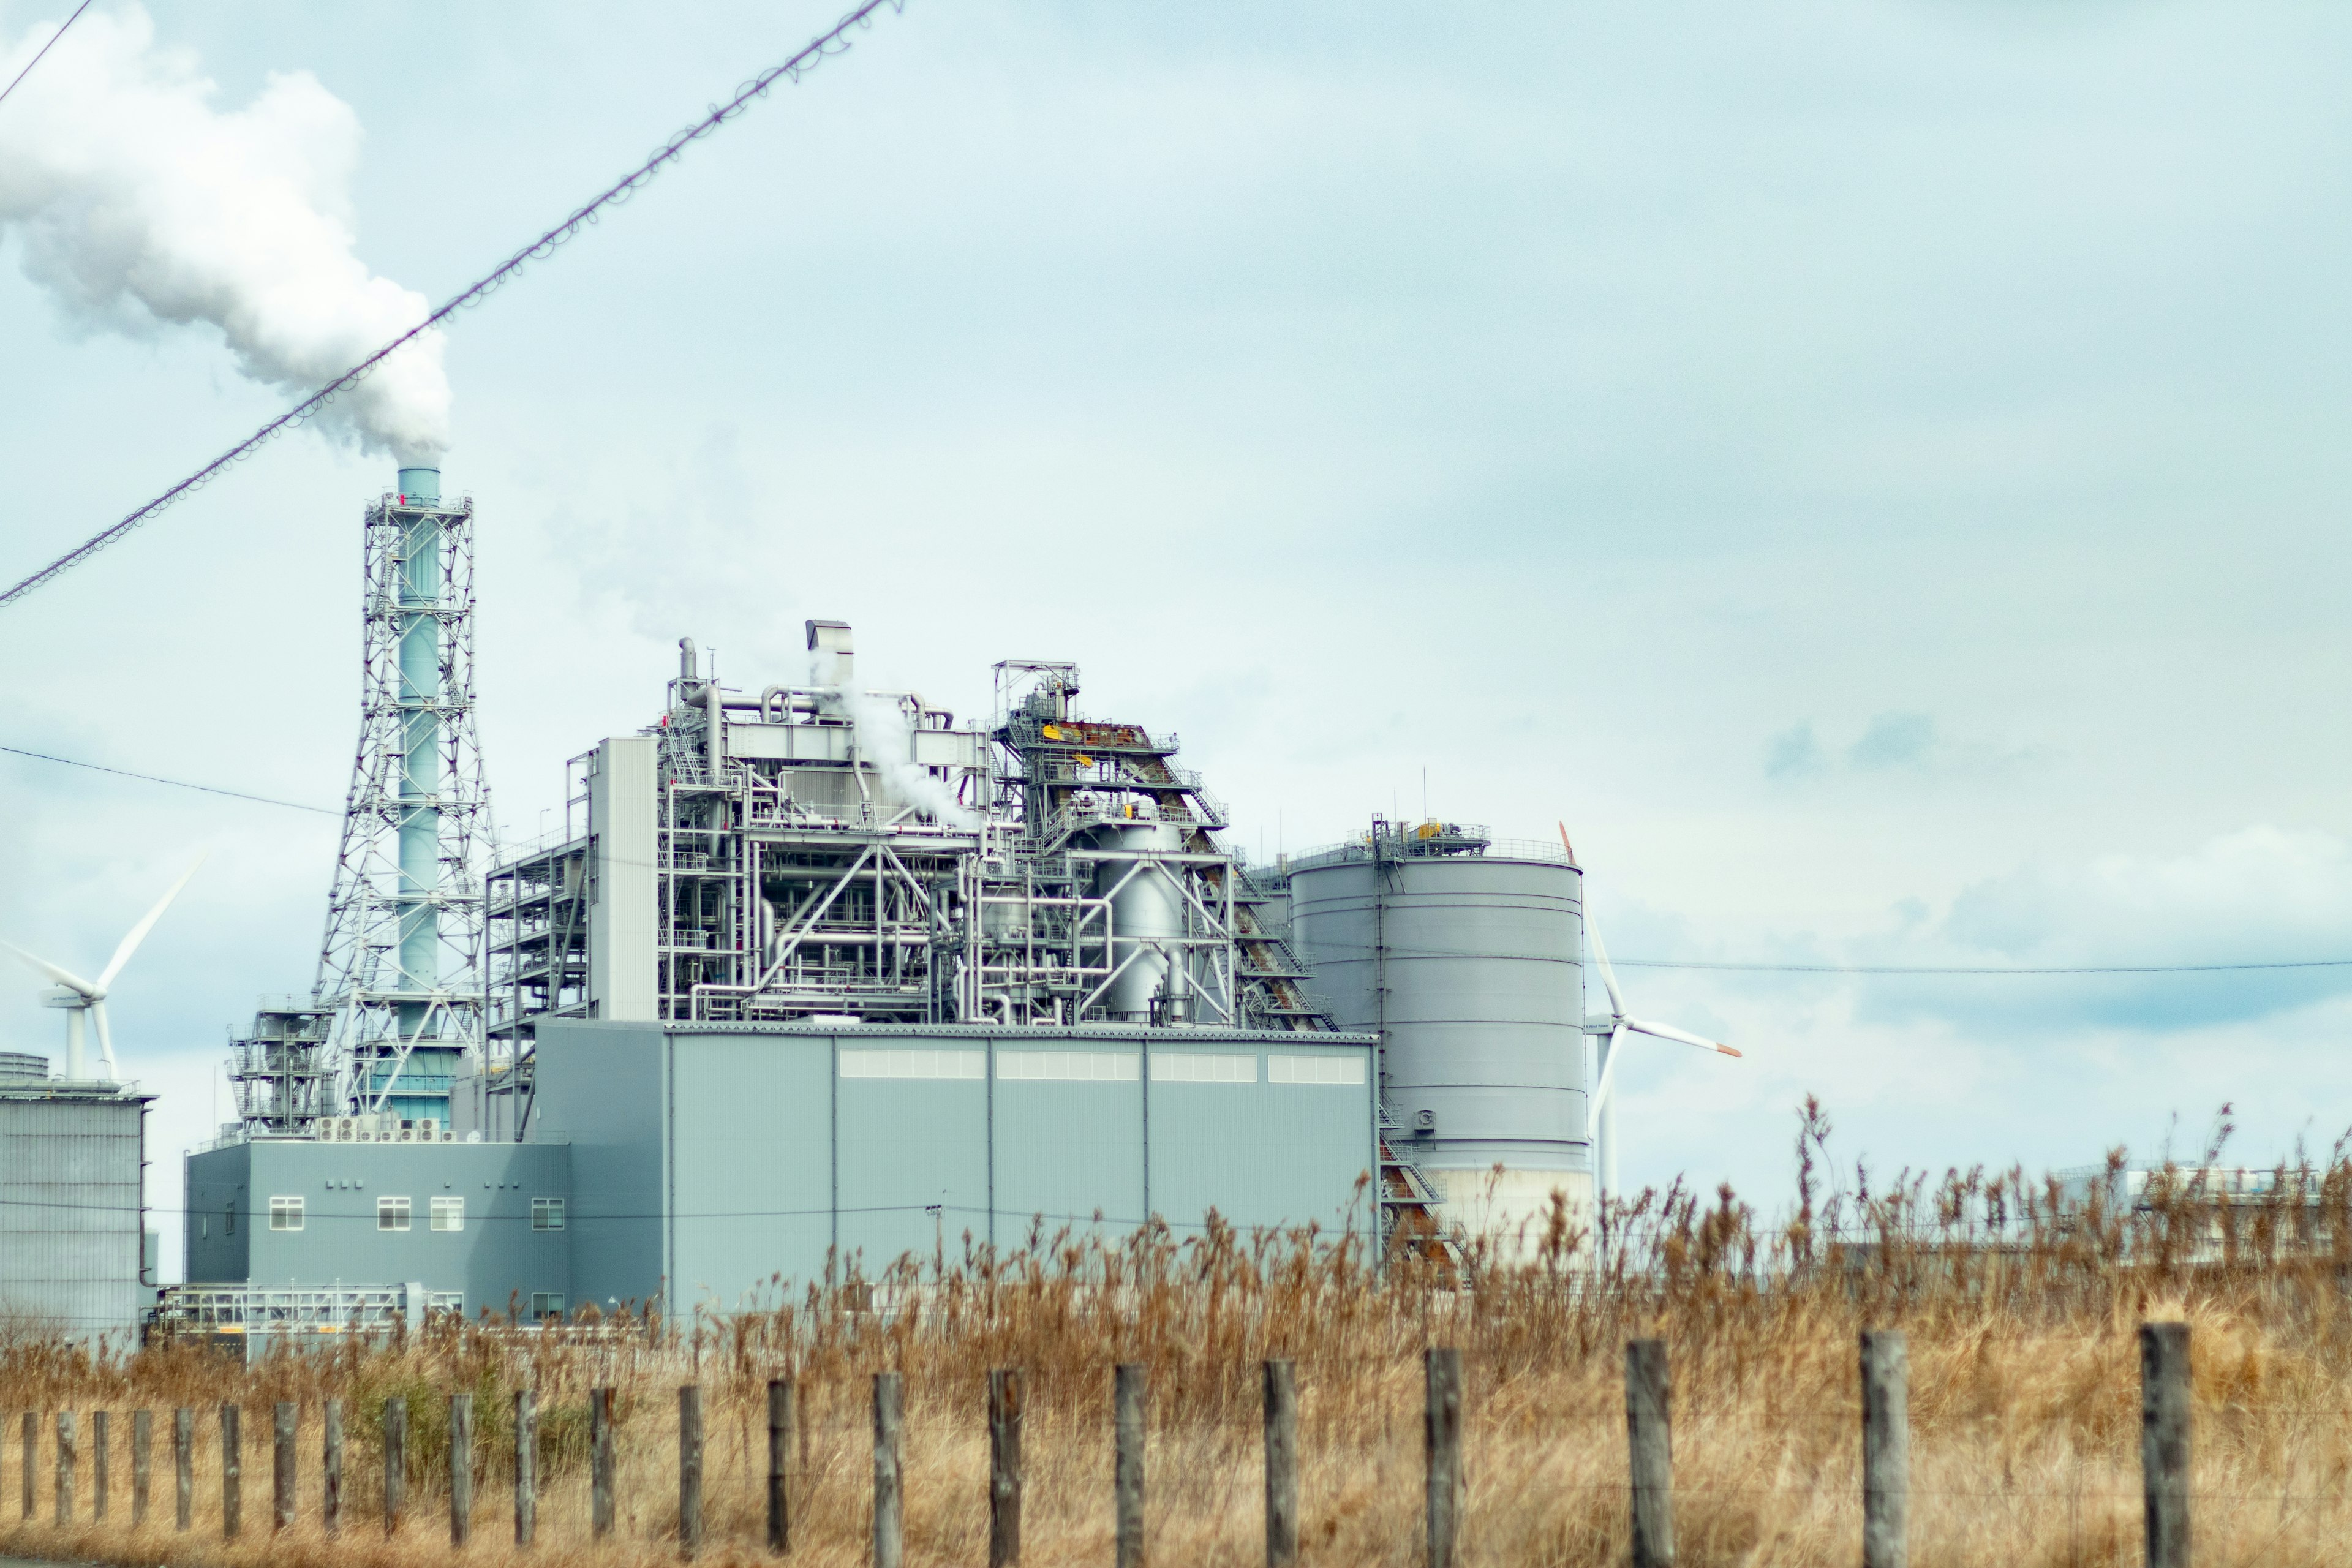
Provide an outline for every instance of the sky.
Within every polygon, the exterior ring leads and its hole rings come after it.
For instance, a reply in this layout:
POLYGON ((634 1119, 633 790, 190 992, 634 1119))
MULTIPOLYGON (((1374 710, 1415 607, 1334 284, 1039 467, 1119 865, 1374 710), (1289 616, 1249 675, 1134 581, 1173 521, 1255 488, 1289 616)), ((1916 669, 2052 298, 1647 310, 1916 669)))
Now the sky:
MULTIPOLYGON (((912 0, 449 328, 447 489, 478 505, 481 726, 501 829, 528 838, 561 806, 564 759, 649 721, 687 634, 739 685, 798 678, 804 617, 854 622, 863 675, 972 714, 999 658, 1075 658, 1089 710, 1177 730, 1254 856, 1337 840, 1379 813, 1433 813, 1530 840, 1569 825, 1614 954, 1684 963, 2121 967, 2352 959, 2343 597, 2352 338, 2352 12, 2307 5, 1895 3, 1242 5, 912 0)), ((1840 1157, 1887 1172, 2193 1152, 2227 1103, 2246 1163, 2328 1148, 2352 1121, 2352 968, 2088 975, 1885 975, 1625 967, 1634 1010, 1738 1043, 1738 1062, 1659 1045, 1621 1069, 1625 1177, 1730 1184, 1769 1209, 1788 1193, 1798 1105, 1819 1095, 1840 1157)), ((228 114, 306 71, 357 128, 330 182, 366 268, 441 300, 835 17, 834 5, 152 4, 142 14, 228 114)), ((357 738, 359 518, 393 468, 337 429, 293 434, 0 617, 0 744, 337 806, 357 738)), ((0 755, 0 938, 91 968, 201 849, 211 857, 121 980, 110 1009, 123 1066, 155 1092, 152 1188, 168 1212, 183 1152, 229 1112, 219 1063, 260 995, 306 992, 315 971, 335 820, 0 755)), ((73 298, 0 217, 0 576, 11 583, 162 489, 287 405, 218 330, 73 298)), ((0 1047, 61 1049, 30 975, 0 993, 0 1047)), ((68 6, 0 0, 0 57, 48 35, 68 6)))

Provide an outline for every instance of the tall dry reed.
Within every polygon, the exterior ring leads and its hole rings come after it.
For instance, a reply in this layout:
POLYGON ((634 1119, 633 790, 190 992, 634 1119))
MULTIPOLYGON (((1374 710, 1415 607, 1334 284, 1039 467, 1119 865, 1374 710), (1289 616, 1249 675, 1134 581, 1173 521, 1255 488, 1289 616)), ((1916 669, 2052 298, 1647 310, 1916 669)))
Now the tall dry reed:
POLYGON ((120 1563, 415 1563, 447 1554, 446 1395, 476 1395, 475 1562, 520 1560, 507 1529, 513 1390, 536 1388, 542 1415, 539 1560, 627 1565, 676 1560, 676 1388, 705 1389, 708 1563, 762 1557, 766 1382, 790 1373, 800 1399, 792 1483, 796 1559, 833 1565, 866 1561, 871 1514, 870 1374, 905 1375, 908 1561, 980 1564, 987 1556, 985 1377, 992 1366, 1027 1370, 1026 1563, 1108 1563, 1112 1554, 1110 1369, 1129 1361, 1150 1369, 1148 1540, 1157 1564, 1247 1564, 1264 1560, 1258 1363, 1276 1354, 1297 1361, 1303 1557, 1311 1563, 1413 1564, 1421 1559, 1421 1352, 1451 1343, 1465 1356, 1465 1563, 1520 1565, 1622 1563, 1628 1547, 1622 1344, 1631 1336, 1663 1335, 1673 1356, 1676 1525, 1684 1564, 1810 1565, 1859 1561, 1858 1331, 1899 1327, 1910 1338, 1914 1563, 2032 1568, 2139 1561, 2137 1323, 2178 1316, 2194 1326, 2194 1523, 2200 1564, 2337 1565, 2352 1560, 2352 1166, 2337 1152, 2226 1194, 2181 1173, 2132 1198, 2117 1163, 2074 1189, 2017 1173, 1830 1182, 1811 1120, 1793 1204, 1771 1224, 1726 1189, 1709 1197, 1676 1187, 1612 1206, 1591 1236, 1562 1214, 1510 1249, 1474 1247, 1458 1277, 1367 1269, 1360 1256, 1312 1237, 1041 1237, 1014 1255, 903 1261, 874 1281, 851 1277, 759 1314, 669 1323, 640 1319, 549 1331, 436 1322, 399 1344, 237 1364, 187 1343, 117 1355, 32 1338, 0 1347, 0 1551, 120 1563), (50 1524, 49 1450, 58 1409, 116 1411, 112 1519, 90 1523, 87 1416, 77 1525, 50 1524), (597 1385, 617 1388, 620 1523, 609 1542, 588 1539, 586 1402, 597 1385), (270 1530, 268 1406, 281 1399, 301 1406, 301 1522, 281 1536, 270 1530), (410 1407, 410 1510, 399 1536, 383 1533, 377 1417, 394 1393, 410 1407), (331 1544, 318 1528, 320 1403, 343 1399, 349 1433, 344 1534, 331 1544), (244 1539, 221 1543, 217 1405, 245 1406, 244 1539), (187 1537, 173 1531, 169 1411, 198 1409, 198 1520, 187 1537), (128 1411, 156 1411, 155 1500, 145 1529, 128 1528, 128 1411), (18 1521, 19 1417, 43 1412, 37 1518, 18 1521))

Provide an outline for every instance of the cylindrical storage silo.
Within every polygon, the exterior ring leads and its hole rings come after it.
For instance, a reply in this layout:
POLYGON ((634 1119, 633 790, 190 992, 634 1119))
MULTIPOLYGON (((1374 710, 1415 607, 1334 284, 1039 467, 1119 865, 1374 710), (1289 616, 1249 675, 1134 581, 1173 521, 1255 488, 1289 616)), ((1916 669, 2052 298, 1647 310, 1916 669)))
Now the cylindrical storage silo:
POLYGON ((1421 837, 1378 828, 1370 839, 1291 861, 1289 883, 1292 942, 1341 1027, 1381 1035, 1384 1101, 1402 1130, 1403 1144, 1444 1200, 1449 1218, 1500 1242, 1506 1256, 1526 1256, 1542 1241, 1555 1191, 1565 1194, 1570 1225, 1587 1224, 1593 1201, 1582 1029, 1581 873, 1562 856, 1534 846, 1510 853, 1455 828, 1421 837))

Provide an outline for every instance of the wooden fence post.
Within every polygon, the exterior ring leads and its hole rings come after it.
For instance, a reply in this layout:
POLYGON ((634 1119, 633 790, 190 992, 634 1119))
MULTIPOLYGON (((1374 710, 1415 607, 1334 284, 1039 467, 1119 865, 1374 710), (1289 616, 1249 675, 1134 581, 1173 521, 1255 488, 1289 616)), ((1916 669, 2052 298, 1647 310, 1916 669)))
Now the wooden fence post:
POLYGON ((792 1435, 793 1384, 789 1377, 768 1383, 767 1513, 767 1545, 772 1553, 789 1552, 789 1503, 787 1473, 792 1435))
POLYGON ((1144 1512, 1147 1370, 1142 1364, 1125 1363, 1116 1366, 1114 1382, 1116 1568, 1143 1568, 1145 1561, 1144 1512))
POLYGON ((609 1387, 591 1390, 592 1534, 599 1540, 612 1532, 614 1514, 614 1442, 611 1413, 614 1390, 609 1387))
POLYGON ((273 1426, 273 1479, 274 1531, 282 1531, 296 1522, 296 1438, 299 1407, 295 1403, 281 1401, 275 1405, 273 1426))
POLYGON ((75 1413, 62 1410, 58 1414, 55 1473, 55 1523, 61 1526, 71 1522, 74 1511, 77 1424, 75 1413))
POLYGON ((173 1439, 175 1482, 175 1528, 184 1533, 192 1528, 194 1480, 193 1474, 194 1413, 191 1407, 176 1407, 173 1414, 173 1439))
POLYGON ((1287 1359, 1267 1359, 1263 1365, 1264 1373, 1266 1560, 1270 1568, 1286 1568, 1297 1561, 1298 1547, 1297 1456, 1297 1417, 1294 1363, 1287 1359))
POLYGON ((1425 1352, 1426 1546, 1428 1568, 1451 1568, 1454 1559, 1461 1484, 1460 1447, 1461 1364, 1458 1347, 1432 1347, 1425 1352))
POLYGON ((152 1467, 152 1413, 142 1407, 132 1413, 131 1439, 131 1520, 134 1529, 144 1525, 149 1510, 152 1467))
POLYGON ((992 1369, 988 1378, 988 1422, 991 1443, 991 1529, 989 1555, 990 1568, 1004 1568, 1020 1561, 1024 1474, 1022 1451, 1023 1378, 1020 1369, 992 1369))
POLYGON ((1660 1339, 1629 1341, 1626 1354, 1626 1394, 1628 1414, 1633 1568, 1672 1568, 1675 1561, 1671 1488, 1670 1389, 1666 1347, 1660 1339))
POLYGON ((225 1403, 221 1407, 221 1460, 223 1529, 223 1540, 237 1539, 241 1524, 241 1409, 236 1403, 225 1403))
POLYGON ((1863 1409, 1864 1515, 1863 1568, 1907 1568, 1908 1434, 1907 1413, 1907 1348, 1901 1331, 1864 1331, 1860 1339, 1863 1409))
POLYGON ((2142 1323, 2139 1331, 2143 1387, 2142 1453, 2145 1493, 2145 1545, 2147 1568, 2189 1568, 2190 1522, 2189 1489, 2190 1426, 2189 1329, 2185 1322, 2142 1323))
POLYGON ((91 1448, 93 1484, 93 1520, 102 1521, 107 1518, 110 1476, 110 1412, 98 1411, 92 1414, 91 1448))
POLYGON ((383 1516, 386 1536, 396 1535, 404 1504, 406 1413, 405 1396, 387 1396, 383 1408, 383 1516))
POLYGON ((322 1404, 322 1512, 325 1532, 331 1537, 339 1534, 343 1476, 343 1437, 341 1400, 329 1397, 322 1404))
POLYGON ((35 1516, 38 1455, 39 1415, 37 1412, 26 1411, 22 1417, 23 1456, 23 1470, 21 1492, 22 1518, 28 1521, 35 1516))
POLYGON ((106 1519, 106 1484, 111 1478, 106 1466, 106 1438, 109 1427, 114 1427, 107 1411, 90 1411, 89 1415, 89 1516, 93 1519, 106 1519))
POLYGON ((873 1418, 874 1433, 873 1568, 903 1568, 903 1515, 901 1446, 903 1421, 903 1385, 898 1373, 875 1373, 873 1418))
POLYGON ((448 1436, 450 1528, 452 1546, 463 1547, 469 1540, 472 1506, 473 1443, 472 1438, 473 1397, 470 1394, 454 1394, 448 1396, 448 1436))
POLYGON ((514 1531, 516 1545, 527 1547, 534 1544, 536 1516, 536 1433, 537 1420, 534 1391, 521 1388, 513 1395, 514 1470, 514 1531))
POLYGON ((690 1561, 699 1549, 703 1525, 703 1432, 701 1398, 698 1385, 681 1385, 678 1394, 679 1458, 678 1486, 678 1532, 681 1555, 690 1561))

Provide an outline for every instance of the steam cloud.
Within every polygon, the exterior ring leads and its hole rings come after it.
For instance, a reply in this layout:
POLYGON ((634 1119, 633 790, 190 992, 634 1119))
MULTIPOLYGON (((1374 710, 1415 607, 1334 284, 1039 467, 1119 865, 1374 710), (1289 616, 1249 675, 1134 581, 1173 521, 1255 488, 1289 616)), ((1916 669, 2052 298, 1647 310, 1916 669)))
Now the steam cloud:
MULTIPOLYGON (((161 322, 218 327, 243 375, 289 394, 309 395, 430 312, 425 297, 372 273, 356 257, 350 185, 362 133, 355 113, 305 70, 274 75, 248 106, 225 112, 211 104, 216 89, 187 52, 156 47, 151 18, 135 5, 118 13, 94 12, 64 37, 18 89, 0 118, 0 237, 22 233, 24 271, 87 324, 137 335, 161 322)), ((438 330, 415 339, 325 410, 320 422, 374 454, 429 462, 447 447, 450 396, 438 330)), ((56 30, 48 21, 11 40, 0 36, 0 81, 15 76, 56 30)))
POLYGON ((809 685, 821 692, 821 700, 834 704, 851 720, 861 756, 877 768, 886 800, 895 805, 913 808, 942 823, 958 827, 976 827, 980 816, 957 799, 951 787, 912 760, 912 732, 906 711, 898 697, 870 693, 856 686, 829 687, 831 659, 825 655, 813 656, 809 685))
POLYGON ((852 689, 840 694, 856 731, 861 754, 878 767, 885 794, 895 805, 913 807, 950 826, 974 826, 978 816, 957 800, 950 786, 911 760, 911 731, 905 710, 897 698, 880 696, 852 689))

